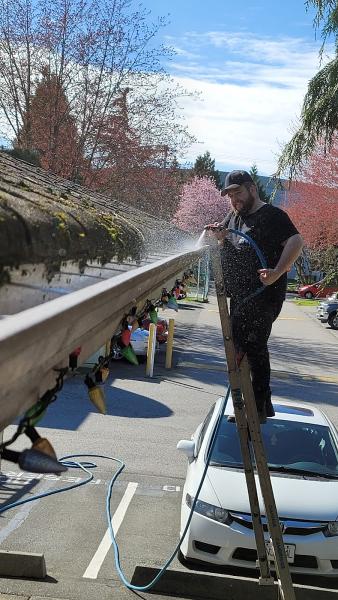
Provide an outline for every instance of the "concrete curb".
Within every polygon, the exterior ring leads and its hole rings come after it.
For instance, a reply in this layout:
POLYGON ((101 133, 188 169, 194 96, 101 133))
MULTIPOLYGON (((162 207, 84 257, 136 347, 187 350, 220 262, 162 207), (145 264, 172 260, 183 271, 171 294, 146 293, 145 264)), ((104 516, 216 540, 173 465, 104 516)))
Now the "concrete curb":
POLYGON ((0 600, 68 600, 64 598, 59 598, 47 596, 41 596, 31 595, 29 596, 25 595, 8 594, 4 594, 0 592, 0 600))
POLYGON ((38 579, 42 579, 46 577, 46 566, 44 556, 43 554, 0 550, 0 576, 7 577, 24 577, 38 579))
MULTIPOLYGON (((257 579, 219 574, 203 573, 196 571, 167 570, 151 591, 168 595, 190 597, 211 600, 248 600, 254 598, 261 600, 279 600, 277 583, 273 586, 260 586, 257 579)), ((297 600, 338 600, 338 591, 329 589, 299 585, 295 584, 294 587, 297 600)), ((148 567, 136 566, 132 581, 133 585, 146 585, 158 574, 159 569, 148 567)))
POLYGON ((26 596, 21 595, 5 594, 4 594, 0 592, 0 600, 29 600, 29 596, 25 595, 26 596))

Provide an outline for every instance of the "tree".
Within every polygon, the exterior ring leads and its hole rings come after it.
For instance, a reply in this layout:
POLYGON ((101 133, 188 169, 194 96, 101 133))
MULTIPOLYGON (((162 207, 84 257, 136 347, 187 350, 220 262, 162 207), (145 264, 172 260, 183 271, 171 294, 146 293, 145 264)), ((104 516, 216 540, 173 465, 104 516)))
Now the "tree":
POLYGON ((214 182, 211 178, 203 177, 199 178, 195 176, 191 181, 184 184, 183 187, 177 212, 174 217, 173 222, 182 229, 191 233, 198 234, 202 232, 205 225, 213 222, 222 220, 230 209, 230 202, 226 197, 222 197, 214 182))
POLYGON ((320 52, 322 55, 327 38, 333 36, 335 43, 335 57, 326 65, 309 81, 307 93, 304 98, 300 119, 300 126, 291 139, 284 148, 279 160, 277 170, 277 176, 281 177, 285 173, 291 178, 296 177, 301 170, 302 166, 315 150, 319 140, 322 144, 325 152, 331 148, 335 134, 338 129, 338 8, 336 0, 307 0, 306 6, 316 8, 314 23, 316 30, 322 25, 321 35, 323 40, 323 44, 320 52))
POLYGON ((45 68, 41 79, 37 85, 30 103, 29 116, 23 111, 22 120, 22 126, 19 130, 17 138, 14 143, 16 149, 28 152, 28 148, 37 153, 42 167, 69 179, 76 179, 75 170, 78 165, 79 158, 78 147, 79 137, 75 120, 71 114, 69 104, 63 89, 60 85, 57 77, 45 68))
POLYGON ((256 185, 259 195, 261 200, 267 203, 271 203, 271 194, 266 193, 266 188, 262 184, 258 174, 258 169, 256 164, 254 163, 251 168, 249 172, 256 185))
POLYGON ((220 189, 221 187, 220 175, 218 170, 215 170, 215 160, 211 158, 210 152, 206 151, 203 155, 199 155, 196 159, 193 169, 193 175, 199 178, 209 177, 213 179, 217 188, 220 189))
POLYGON ((38 86, 45 70, 55 79, 56 89, 63 92, 55 96, 54 115, 63 115, 65 100, 68 106, 66 113, 72 117, 77 129, 77 152, 73 162, 73 172, 84 181, 90 181, 92 170, 97 177, 99 169, 107 169, 107 155, 102 156, 101 151, 104 144, 108 145, 108 133, 111 146, 119 145, 116 135, 116 129, 111 126, 116 113, 116 103, 128 88, 130 92, 126 100, 130 128, 138 133, 139 142, 137 148, 152 147, 153 158, 156 148, 167 146, 167 162, 193 140, 177 116, 177 101, 185 93, 164 71, 160 61, 172 53, 165 47, 156 47, 155 36, 165 24, 165 19, 159 19, 150 25, 147 11, 143 9, 133 0, 49 0, 0 0, 0 105, 3 125, 15 140, 23 139, 27 150, 32 150, 34 141, 32 107, 38 86))
POLYGON ((337 169, 338 163, 338 142, 336 142, 329 153, 325 153, 320 144, 301 171, 302 178, 292 182, 288 195, 288 204, 284 207, 299 230, 304 239, 310 264, 312 270, 320 270, 326 272, 329 277, 338 277, 338 173, 337 169))
POLYGON ((109 194, 118 199, 148 212, 156 211, 156 214, 162 218, 170 220, 177 208, 184 172, 180 169, 176 158, 168 158, 169 149, 167 145, 150 145, 142 143, 141 136, 130 126, 130 113, 127 101, 128 88, 115 102, 116 113, 109 117, 103 129, 98 149, 100 163, 97 169, 91 169, 88 173, 86 182, 92 187, 109 194))

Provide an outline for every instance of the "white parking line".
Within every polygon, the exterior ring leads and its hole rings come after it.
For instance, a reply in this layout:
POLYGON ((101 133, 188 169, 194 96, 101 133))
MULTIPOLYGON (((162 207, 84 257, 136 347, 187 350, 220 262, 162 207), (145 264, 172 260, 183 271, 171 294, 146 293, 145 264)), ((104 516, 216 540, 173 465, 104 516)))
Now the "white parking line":
MULTIPOLYGON (((105 558, 111 546, 111 541, 109 528, 108 528, 98 548, 85 572, 83 576, 85 578, 96 579, 105 558)), ((114 514, 111 522, 114 533, 116 535, 125 515, 129 505, 137 488, 138 484, 134 482, 130 482, 121 500, 119 505, 114 514)))

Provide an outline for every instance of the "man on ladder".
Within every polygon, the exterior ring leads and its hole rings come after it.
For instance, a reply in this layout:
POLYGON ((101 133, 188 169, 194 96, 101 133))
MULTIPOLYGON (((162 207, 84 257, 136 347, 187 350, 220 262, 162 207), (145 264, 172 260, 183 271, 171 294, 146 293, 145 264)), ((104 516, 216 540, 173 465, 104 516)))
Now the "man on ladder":
POLYGON ((270 378, 270 363, 267 343, 271 332, 272 325, 280 313, 286 292, 287 278, 286 274, 300 254, 303 246, 303 241, 298 231, 284 211, 260 200, 256 186, 249 173, 237 170, 229 173, 226 178, 224 187, 221 193, 229 197, 233 209, 225 218, 223 222, 216 224, 212 230, 220 243, 224 282, 226 290, 231 299, 230 312, 232 320, 232 330, 236 351, 240 354, 246 354, 250 366, 253 386, 260 423, 266 422, 266 417, 275 416, 271 401, 270 378), (267 261, 269 268, 262 268, 254 248, 242 237, 233 233, 229 233, 229 229, 247 234, 255 242, 267 261))
POLYGON ((246 171, 233 171, 227 175, 222 193, 229 196, 233 209, 223 222, 205 227, 213 231, 221 247, 221 253, 213 253, 213 264, 217 296, 228 367, 229 378, 247 485, 257 549, 258 562, 261 574, 260 585, 273 585, 266 549, 255 477, 257 471, 264 504, 270 537, 272 543, 279 591, 283 600, 296 600, 287 561, 260 428, 266 421, 266 417, 274 415, 271 399, 270 382, 270 365, 267 344, 273 322, 280 312, 286 291, 286 272, 299 255, 303 245, 302 239, 286 213, 261 201, 251 176, 246 171), (231 319, 228 310, 227 295, 231 296, 231 319), (264 251, 269 262, 265 262, 264 251), (262 262, 257 264, 257 256, 262 262))

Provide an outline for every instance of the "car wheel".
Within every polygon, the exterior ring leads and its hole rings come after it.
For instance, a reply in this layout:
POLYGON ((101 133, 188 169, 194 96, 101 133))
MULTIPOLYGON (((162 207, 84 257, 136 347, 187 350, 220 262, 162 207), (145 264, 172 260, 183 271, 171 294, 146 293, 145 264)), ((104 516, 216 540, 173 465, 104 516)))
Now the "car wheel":
POLYGON ((309 292, 306 292, 304 296, 305 296, 306 299, 312 299, 314 296, 312 292, 311 291, 307 291, 309 292))
POLYGON ((328 319, 328 323, 331 328, 337 330, 338 330, 338 314, 336 310, 335 312, 331 313, 328 319))

